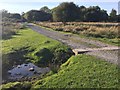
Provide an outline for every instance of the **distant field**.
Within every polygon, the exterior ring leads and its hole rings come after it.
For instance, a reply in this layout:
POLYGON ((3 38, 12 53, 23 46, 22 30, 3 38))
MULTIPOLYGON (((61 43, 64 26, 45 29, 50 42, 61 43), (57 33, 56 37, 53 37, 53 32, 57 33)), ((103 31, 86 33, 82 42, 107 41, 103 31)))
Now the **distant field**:
POLYGON ((119 31, 120 25, 117 23, 100 23, 96 22, 98 23, 92 22, 68 22, 64 23, 60 22, 36 22, 36 24, 47 28, 50 28, 57 31, 69 32, 75 34, 77 34, 83 37, 88 37, 92 39, 92 38, 95 39, 111 44, 115 45, 119 45, 118 41, 120 38, 119 31))

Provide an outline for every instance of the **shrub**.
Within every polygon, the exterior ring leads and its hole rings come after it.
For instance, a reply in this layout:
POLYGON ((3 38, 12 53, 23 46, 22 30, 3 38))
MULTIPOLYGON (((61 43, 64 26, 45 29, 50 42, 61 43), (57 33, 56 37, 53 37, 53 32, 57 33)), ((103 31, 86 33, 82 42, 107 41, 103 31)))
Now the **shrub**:
POLYGON ((63 28, 57 28, 54 30, 59 31, 63 31, 63 28))

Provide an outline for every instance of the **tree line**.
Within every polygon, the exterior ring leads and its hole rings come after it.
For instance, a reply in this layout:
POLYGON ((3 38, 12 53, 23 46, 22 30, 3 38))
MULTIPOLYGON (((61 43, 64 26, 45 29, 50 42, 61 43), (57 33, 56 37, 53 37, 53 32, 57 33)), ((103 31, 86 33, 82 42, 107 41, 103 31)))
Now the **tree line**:
POLYGON ((12 18, 21 19, 25 21, 25 20, 29 22, 36 21, 49 21, 66 22, 71 22, 75 21, 88 22, 120 22, 120 14, 117 15, 117 11, 114 9, 113 8, 108 16, 108 14, 106 10, 102 9, 98 6, 91 6, 87 8, 84 6, 79 6, 75 4, 72 2, 64 2, 58 5, 59 6, 52 8, 54 9, 50 9, 46 6, 43 7, 39 10, 31 10, 25 13, 22 13, 22 15, 18 14, 11 14, 10 17, 12 18))

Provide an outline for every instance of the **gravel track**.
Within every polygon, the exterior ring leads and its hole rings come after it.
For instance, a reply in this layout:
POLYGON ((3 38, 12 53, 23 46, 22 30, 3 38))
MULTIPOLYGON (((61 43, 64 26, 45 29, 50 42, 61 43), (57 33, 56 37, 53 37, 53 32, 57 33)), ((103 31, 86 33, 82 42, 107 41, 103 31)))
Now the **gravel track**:
MULTIPOLYGON (((88 39, 84 38, 80 38, 80 37, 76 35, 63 33, 56 31, 51 30, 47 30, 38 26, 32 24, 28 24, 28 28, 29 27, 33 30, 48 37, 59 41, 69 46, 73 49, 77 49, 81 48, 80 49, 92 48, 99 47, 97 48, 108 47, 116 47, 112 45, 111 45, 95 40, 88 39)), ((97 57, 100 58, 101 58, 111 63, 117 64, 119 63, 118 60, 118 50, 112 50, 110 51, 101 51, 87 52, 86 54, 92 55, 97 57)))

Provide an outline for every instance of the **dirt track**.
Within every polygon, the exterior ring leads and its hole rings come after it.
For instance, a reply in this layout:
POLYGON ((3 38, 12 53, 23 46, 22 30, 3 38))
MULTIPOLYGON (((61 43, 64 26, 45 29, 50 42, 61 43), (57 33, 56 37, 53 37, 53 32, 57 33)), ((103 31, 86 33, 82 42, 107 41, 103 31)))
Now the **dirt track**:
MULTIPOLYGON (((28 27, 29 27, 33 30, 39 33, 51 38, 59 41, 63 43, 68 45, 69 46, 73 49, 82 49, 91 48, 95 48, 110 47, 115 47, 115 46, 103 43, 99 41, 89 39, 81 38, 80 37, 76 35, 63 33, 55 31, 49 30, 45 30, 45 29, 35 25, 31 24, 29 24, 28 27)), ((113 63, 118 64, 118 50, 104 51, 105 50, 101 51, 87 52, 86 54, 97 56, 98 58, 102 58, 109 62, 113 63)))

